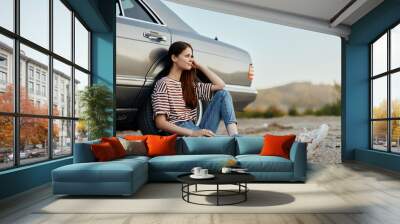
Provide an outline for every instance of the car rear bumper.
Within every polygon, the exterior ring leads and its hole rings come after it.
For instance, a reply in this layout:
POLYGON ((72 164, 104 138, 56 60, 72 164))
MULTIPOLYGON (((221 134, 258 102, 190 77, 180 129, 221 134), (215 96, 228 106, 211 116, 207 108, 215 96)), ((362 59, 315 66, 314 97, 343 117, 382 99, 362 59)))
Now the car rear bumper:
POLYGON ((229 91, 232 97, 235 110, 238 111, 242 111, 247 105, 251 103, 255 100, 257 95, 257 91, 255 88, 247 86, 227 85, 226 84, 225 89, 225 90, 229 91))

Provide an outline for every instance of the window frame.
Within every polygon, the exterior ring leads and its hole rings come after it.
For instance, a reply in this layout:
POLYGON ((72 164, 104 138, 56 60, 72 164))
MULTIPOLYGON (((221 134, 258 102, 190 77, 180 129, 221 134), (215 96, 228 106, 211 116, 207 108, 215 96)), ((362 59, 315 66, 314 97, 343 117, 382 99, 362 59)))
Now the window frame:
MULTIPOLYGON (((92 32, 84 21, 72 8, 65 0, 59 0, 67 9, 71 11, 71 16, 70 21, 72 27, 70 35, 71 35, 71 58, 68 59, 54 52, 53 25, 54 18, 53 15, 53 0, 48 0, 49 4, 49 45, 48 49, 20 35, 20 0, 13 0, 14 19, 14 30, 12 31, 0 26, 0 35, 12 39, 13 43, 12 66, 12 71, 14 86, 13 112, 4 112, 0 111, 0 116, 5 117, 11 116, 13 120, 13 166, 0 168, 0 172, 17 168, 45 162, 55 159, 61 159, 67 157, 73 156, 75 139, 75 124, 80 118, 74 116, 74 107, 72 107, 70 116, 59 116, 53 115, 53 60, 57 60, 71 67, 71 90, 72 95, 71 104, 74 105, 75 99, 75 89, 73 84, 75 79, 75 69, 87 74, 89 81, 88 86, 92 86, 92 67, 91 54, 92 44, 91 42, 92 32), (39 52, 48 56, 48 66, 47 83, 45 86, 45 95, 48 97, 47 102, 49 110, 46 115, 21 113, 20 108, 20 92, 21 86, 20 73, 21 57, 20 46, 22 44, 39 52), (30 162, 22 164, 20 156, 20 118, 42 118, 47 119, 48 127, 47 142, 49 143, 46 148, 48 155, 38 162, 30 162), (65 120, 71 122, 71 151, 69 155, 57 156, 53 155, 55 147, 51 144, 53 141, 53 122, 57 120, 65 120), (75 63, 75 18, 81 23, 88 32, 88 70, 75 63)), ((33 88, 36 93, 35 85, 40 82, 40 93, 37 97, 42 97, 42 81, 41 77, 42 71, 40 68, 39 80, 36 79, 36 74, 37 68, 33 66, 33 80, 29 75, 31 64, 27 63, 26 73, 27 91, 29 91, 28 82, 32 80, 34 88, 33 88)), ((37 103, 37 100, 32 103, 37 103)))
POLYGON ((391 30, 396 27, 400 25, 400 21, 398 21, 392 25, 368 44, 369 50, 369 107, 369 149, 375 151, 385 152, 393 154, 400 154, 400 152, 396 152, 392 151, 392 121, 400 121, 400 117, 392 117, 392 113, 391 109, 392 105, 391 93, 392 89, 391 82, 392 76, 399 72, 400 72, 400 67, 391 69, 391 30), (387 93, 386 92, 387 101, 386 110, 387 110, 385 118, 373 118, 373 100, 374 94, 373 81, 382 77, 386 77, 387 93), (386 71, 382 73, 374 75, 373 72, 373 44, 386 34, 387 36, 387 50, 386 54, 387 60, 386 71), (386 139, 386 149, 385 151, 374 148, 373 123, 377 121, 386 121, 387 130, 386 131, 387 138, 386 139))

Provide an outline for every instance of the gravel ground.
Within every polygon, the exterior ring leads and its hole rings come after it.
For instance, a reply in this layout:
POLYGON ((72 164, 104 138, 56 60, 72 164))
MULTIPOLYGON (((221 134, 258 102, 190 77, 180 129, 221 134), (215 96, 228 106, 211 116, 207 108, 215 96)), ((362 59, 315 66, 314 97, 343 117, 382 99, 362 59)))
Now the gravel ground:
MULTIPOLYGON (((308 130, 317 129, 322 124, 326 123, 329 127, 328 136, 325 138, 320 147, 308 152, 308 163, 317 163, 330 164, 341 163, 341 119, 337 116, 311 116, 291 117, 287 116, 285 117, 266 119, 261 119, 257 118, 249 119, 242 118, 238 120, 238 127, 240 135, 247 135, 262 136, 266 133, 277 134, 298 134, 304 131, 304 127, 308 130)), ((217 132, 217 134, 227 134, 223 122, 221 122, 217 132)), ((117 135, 121 136, 129 134, 140 134, 140 132, 129 131, 117 132, 117 135)))

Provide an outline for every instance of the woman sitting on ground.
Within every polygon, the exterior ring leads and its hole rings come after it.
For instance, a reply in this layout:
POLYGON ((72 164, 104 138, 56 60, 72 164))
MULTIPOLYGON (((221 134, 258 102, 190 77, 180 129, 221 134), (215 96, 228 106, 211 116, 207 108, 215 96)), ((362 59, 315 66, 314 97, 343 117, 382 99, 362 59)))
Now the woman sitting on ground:
POLYGON ((218 128, 220 120, 223 120, 229 135, 233 136, 238 134, 237 123, 231 96, 228 91, 224 90, 225 85, 224 81, 213 72, 193 59, 193 49, 189 43, 179 41, 172 44, 169 49, 168 54, 168 62, 166 68, 157 76, 151 97, 155 123, 157 128, 170 133, 175 133, 181 136, 214 136, 218 128), (197 109, 198 99, 210 101, 198 127, 194 122, 197 118, 197 109), (212 83, 204 83, 197 80, 196 70, 198 69, 203 72, 212 83))

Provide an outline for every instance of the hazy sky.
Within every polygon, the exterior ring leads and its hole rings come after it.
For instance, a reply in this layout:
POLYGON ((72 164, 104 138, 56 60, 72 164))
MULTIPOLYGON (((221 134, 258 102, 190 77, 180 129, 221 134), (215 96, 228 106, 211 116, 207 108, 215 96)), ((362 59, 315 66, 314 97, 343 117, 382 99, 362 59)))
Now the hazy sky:
POLYGON ((196 8, 173 3, 166 1, 162 1, 168 6, 186 22, 193 28, 201 34, 213 38, 217 36, 220 41, 232 44, 248 51, 252 58, 255 69, 255 78, 252 85, 258 88, 262 88, 280 85, 295 81, 310 81, 314 83, 327 83, 331 84, 335 81, 340 83, 341 75, 341 41, 339 37, 284 26, 216 12, 196 8))

